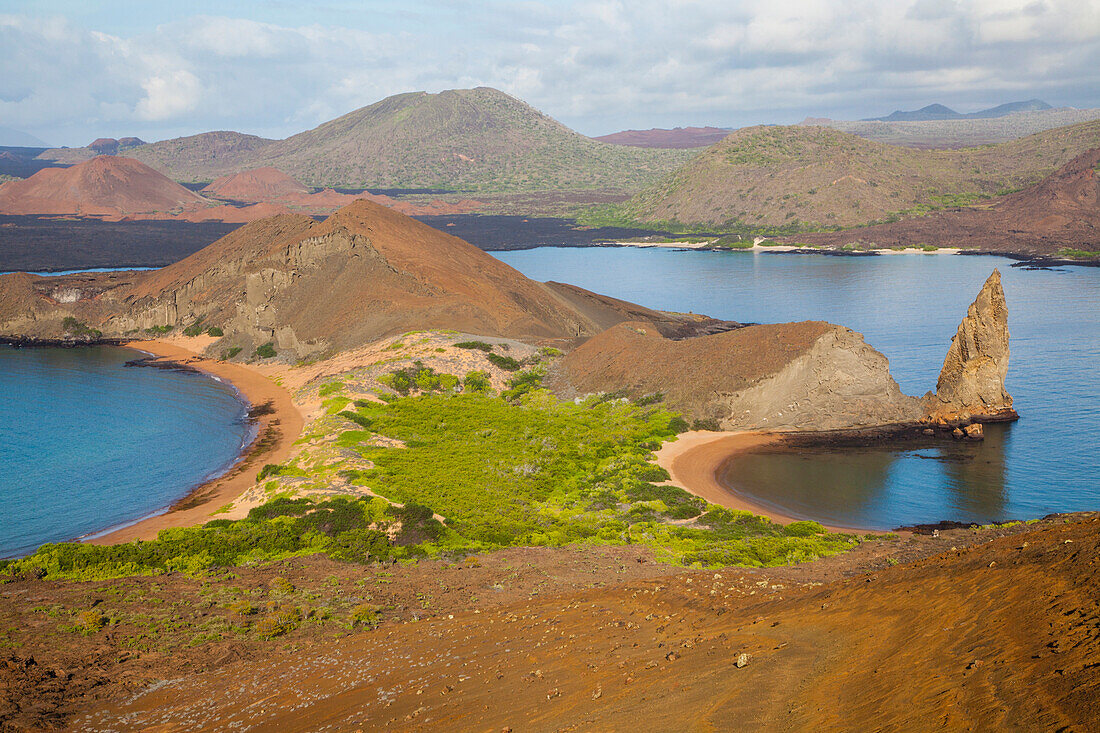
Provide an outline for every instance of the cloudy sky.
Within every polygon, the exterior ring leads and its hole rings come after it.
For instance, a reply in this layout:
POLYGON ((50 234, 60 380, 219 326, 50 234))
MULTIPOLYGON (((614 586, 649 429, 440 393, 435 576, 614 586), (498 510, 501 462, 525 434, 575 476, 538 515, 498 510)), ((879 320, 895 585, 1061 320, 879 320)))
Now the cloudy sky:
POLYGON ((22 130, 56 145, 83 145, 95 137, 137 135, 149 141, 222 128, 282 138, 394 93, 487 85, 507 91, 586 134, 596 135, 626 128, 707 124, 729 127, 765 122, 793 123, 809 115, 853 119, 941 102, 964 111, 1037 96, 1057 106, 1100 107, 1100 0, 517 0, 406 0, 399 2, 332 0, 115 0, 0 0, 0 126, 22 130))

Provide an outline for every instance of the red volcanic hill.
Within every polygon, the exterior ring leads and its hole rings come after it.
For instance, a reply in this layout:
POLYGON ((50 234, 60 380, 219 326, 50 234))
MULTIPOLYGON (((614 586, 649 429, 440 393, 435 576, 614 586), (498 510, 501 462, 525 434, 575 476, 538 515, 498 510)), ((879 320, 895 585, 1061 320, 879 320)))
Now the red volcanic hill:
POLYGON ((610 144, 648 148, 685 149, 711 146, 733 132, 729 129, 712 127, 692 127, 668 129, 628 130, 592 138, 610 144))
POLYGON ((202 193, 224 199, 250 202, 271 201, 310 193, 310 189, 292 177, 273 167, 263 167, 221 177, 202 189, 202 193))
POLYGON ((164 212, 204 206, 207 202, 203 198, 167 178, 139 161, 127 157, 101 156, 68 168, 47 168, 22 181, 11 181, 0 186, 0 213, 20 215, 69 215, 114 217, 151 212, 164 212))

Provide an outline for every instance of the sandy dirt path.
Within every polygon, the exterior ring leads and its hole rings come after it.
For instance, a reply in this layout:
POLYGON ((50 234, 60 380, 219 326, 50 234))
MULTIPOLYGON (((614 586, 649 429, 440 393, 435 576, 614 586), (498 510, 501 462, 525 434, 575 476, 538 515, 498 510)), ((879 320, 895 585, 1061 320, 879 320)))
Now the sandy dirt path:
POLYGON ((232 501, 255 483, 255 476, 261 464, 281 462, 288 458, 303 427, 303 418, 287 391, 270 379, 252 368, 205 357, 178 344, 162 340, 128 342, 128 347, 148 352, 163 360, 182 364, 231 383, 253 408, 262 408, 256 418, 257 436, 227 473, 197 487, 166 512, 89 540, 96 544, 117 544, 139 539, 145 540, 154 539, 159 531, 166 528, 196 525, 209 520, 216 509, 232 501))

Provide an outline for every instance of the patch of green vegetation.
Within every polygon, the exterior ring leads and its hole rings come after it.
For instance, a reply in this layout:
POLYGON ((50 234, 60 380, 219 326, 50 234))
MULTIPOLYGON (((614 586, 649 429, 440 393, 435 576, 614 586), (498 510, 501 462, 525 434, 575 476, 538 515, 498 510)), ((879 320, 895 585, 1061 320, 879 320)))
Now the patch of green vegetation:
POLYGON ((463 381, 463 388, 465 392, 476 393, 488 393, 492 391, 492 386, 489 374, 484 371, 472 371, 467 373, 463 381))
MULTIPOLYGON (((380 499, 351 499, 341 497, 318 503, 305 499, 278 498, 252 510, 244 520, 215 519, 199 527, 163 529, 155 540, 103 546, 80 543, 48 543, 26 558, 0 563, 0 570, 17 575, 33 574, 58 579, 95 580, 172 571, 199 574, 211 568, 233 566, 248 562, 267 561, 308 554, 325 553, 337 560, 361 563, 392 558, 423 556, 416 544, 437 539, 445 532, 430 510, 411 504, 397 508, 380 499), (396 522, 402 527, 391 544, 384 529, 396 522)), ((77 620, 84 628, 93 629, 99 624, 77 620)))
POLYGON ((466 341, 454 343, 454 346, 458 348, 483 351, 487 353, 492 351, 492 345, 481 341, 466 341))
POLYGON ((489 353, 486 358, 497 367, 506 371, 517 371, 521 365, 519 361, 512 357, 500 355, 493 353, 489 353))
POLYGON ((221 337, 224 335, 224 331, 220 328, 216 326, 211 326, 206 330, 207 334, 213 337, 221 337))
POLYGON ((540 355, 546 357, 557 357, 562 355, 562 351, 554 347, 542 347, 538 350, 540 355))
POLYGON ((445 392, 454 391, 459 385, 459 380, 456 376, 444 373, 438 373, 432 368, 426 366, 418 359, 411 366, 396 370, 378 377, 378 381, 401 395, 407 395, 411 392, 445 392))
POLYGON ((276 356, 276 351, 273 342, 267 342, 256 349, 255 356, 261 358, 271 358, 276 356))
POLYGON ((149 334, 158 335, 165 334, 171 332, 175 327, 171 325, 162 325, 160 326, 153 326, 145 329, 145 332, 149 334))
POLYGON ((389 500, 429 506, 446 518, 446 533, 427 551, 478 550, 517 545, 559 545, 577 542, 605 544, 639 543, 654 547, 662 558, 678 562, 720 564, 733 557, 741 564, 774 565, 847 550, 856 540, 850 536, 824 533, 817 525, 803 523, 787 529, 751 514, 716 508, 676 487, 658 484, 669 475, 649 462, 651 451, 682 428, 682 419, 664 410, 618 401, 587 400, 581 403, 560 401, 535 385, 526 372, 514 379, 512 388, 527 387, 513 402, 483 394, 427 394, 359 408, 375 432, 402 441, 405 447, 397 449, 352 444, 374 467, 360 472, 355 481, 389 500))
POLYGON ((744 249, 750 249, 754 246, 751 238, 747 239, 743 239, 740 235, 726 235, 714 241, 712 246, 723 249, 729 249, 733 250, 744 249))
POLYGON ((185 336, 193 337, 201 335, 204 331, 202 324, 203 319, 199 318, 192 324, 184 329, 183 332, 185 336))
POLYGON ((321 386, 318 391, 318 397, 325 398, 344 390, 346 385, 340 381, 331 381, 321 386))
POLYGON ((1062 257, 1068 259, 1081 259, 1083 260, 1100 258, 1100 251, 1081 250, 1073 249, 1062 249, 1057 254, 1058 257, 1062 257))
POLYGON ((239 346, 235 346, 224 350, 222 356, 222 360, 229 360, 237 356, 243 349, 239 346))
POLYGON ((71 316, 66 316, 62 322, 62 326, 65 332, 73 336, 98 338, 102 336, 102 332, 97 329, 90 328, 86 324, 71 316))

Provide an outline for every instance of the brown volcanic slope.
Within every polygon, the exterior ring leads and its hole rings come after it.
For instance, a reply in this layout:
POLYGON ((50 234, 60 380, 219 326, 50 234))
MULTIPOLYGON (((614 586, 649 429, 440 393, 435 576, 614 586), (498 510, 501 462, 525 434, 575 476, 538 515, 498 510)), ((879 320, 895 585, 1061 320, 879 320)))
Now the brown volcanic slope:
POLYGON ((0 186, 0 213, 24 215, 73 215, 110 217, 138 213, 171 211, 202 206, 207 203, 203 198, 170 180, 141 162, 130 158, 110 156, 101 156, 68 168, 47 168, 22 181, 13 181, 0 186))
POLYGON ((1100 256, 1100 147, 1081 155, 1041 182, 1022 191, 1002 197, 992 206, 951 210, 903 220, 899 222, 831 233, 798 235, 798 241, 819 245, 840 246, 848 244, 893 248, 926 245, 1039 255, 1055 255, 1064 250, 1090 251, 1100 256))
POLYGON ((817 321, 748 326, 730 331, 680 340, 668 339, 648 323, 621 323, 591 338, 568 354, 562 361, 553 381, 555 389, 567 396, 625 390, 634 398, 661 392, 665 405, 691 419, 709 421, 714 429, 733 430, 767 428, 833 429, 916 422, 921 416, 919 400, 903 395, 889 372, 887 359, 864 342, 861 335, 843 327, 817 321))
MULTIPOLYGON (((82 697, 83 714, 68 721, 79 730, 183 730, 254 726, 267 730, 561 731, 574 730, 708 731, 713 730, 1098 730, 1100 708, 1100 522, 1093 514, 1068 525, 1056 520, 985 542, 968 542, 954 531, 926 541, 941 554, 822 584, 814 566, 685 572, 576 591, 553 590, 484 609, 492 580, 455 562, 440 569, 428 620, 395 624, 309 644, 272 645, 235 662, 231 649, 200 673, 167 671, 156 676, 173 682, 116 689, 111 702, 82 697), (448 594, 461 594, 464 600, 458 608, 446 604, 448 594)), ((13 658, 8 667, 13 691, 39 690, 32 700, 47 711, 71 671, 52 678, 32 663, 13 658)), ((519 585, 527 564, 515 561, 504 587, 519 585)), ((120 655, 103 651, 101 665, 108 669, 120 655)), ((619 573, 631 572, 636 563, 623 558, 619 573)), ((50 589, 23 591, 44 599, 50 589)), ((552 567, 547 585, 563 570, 552 567)))
POLYGON ((1025 138, 983 148, 926 151, 882 144, 823 127, 753 127, 737 130, 655 186, 625 204, 622 213, 642 221, 677 221, 682 223, 758 227, 803 226, 855 226, 886 218, 890 214, 922 206, 941 206, 943 196, 993 195, 1005 189, 1015 190, 1035 183, 1087 150, 1100 146, 1100 120, 1042 132, 1025 138))
POLYGON ((645 130, 628 130, 595 137, 592 139, 611 144, 649 148, 684 149, 706 147, 719 141, 731 133, 731 129, 706 126, 708 127, 679 127, 671 129, 654 128, 645 130))
POLYGON ((276 168, 264 167, 224 176, 214 181, 202 189, 203 193, 220 198, 250 202, 270 201, 303 194, 310 194, 310 189, 276 168))
POLYGON ((319 223, 303 215, 283 215, 246 225, 184 260, 155 272, 117 275, 46 278, 0 276, 0 333, 55 338, 64 335, 63 318, 71 315, 111 336, 159 325, 188 325, 201 318, 206 325, 221 327, 227 335, 211 348, 214 354, 231 345, 250 347, 273 340, 281 352, 302 356, 353 347, 385 336, 416 329, 444 328, 479 334, 523 338, 569 338, 589 336, 621 320, 676 322, 684 320, 566 286, 534 282, 476 247, 371 201, 359 200, 319 223))

